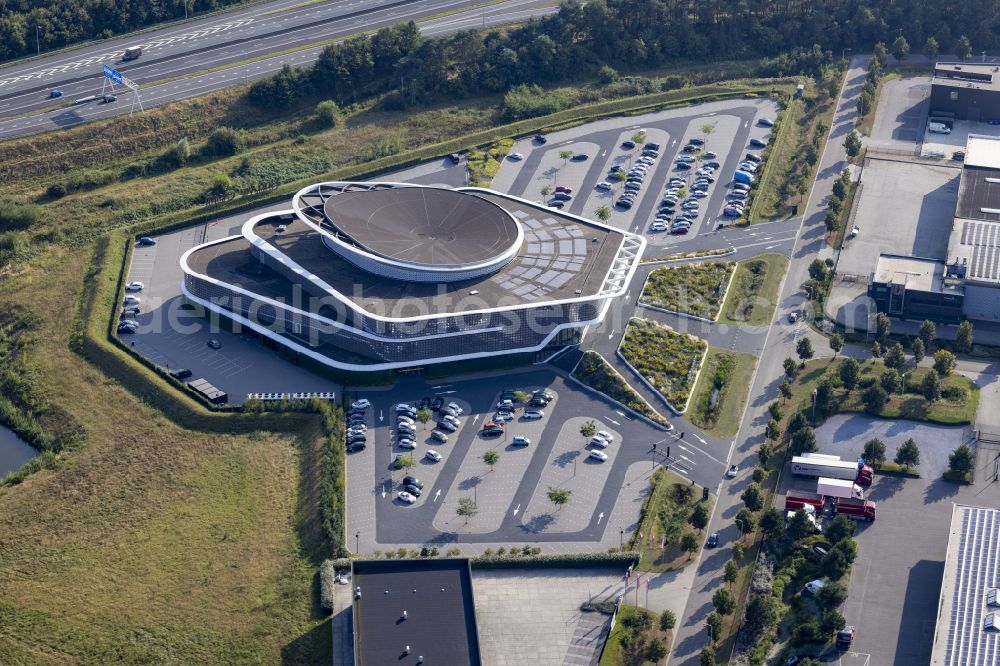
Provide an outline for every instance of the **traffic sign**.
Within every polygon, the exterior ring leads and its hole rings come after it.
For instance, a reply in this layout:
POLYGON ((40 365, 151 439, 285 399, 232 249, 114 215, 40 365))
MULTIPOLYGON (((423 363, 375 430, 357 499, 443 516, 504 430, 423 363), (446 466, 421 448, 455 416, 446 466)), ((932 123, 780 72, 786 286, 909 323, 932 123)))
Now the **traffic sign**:
POLYGON ((109 66, 105 64, 103 67, 103 73, 104 77, 108 79, 114 83, 123 84, 124 82, 124 76, 120 72, 109 66))

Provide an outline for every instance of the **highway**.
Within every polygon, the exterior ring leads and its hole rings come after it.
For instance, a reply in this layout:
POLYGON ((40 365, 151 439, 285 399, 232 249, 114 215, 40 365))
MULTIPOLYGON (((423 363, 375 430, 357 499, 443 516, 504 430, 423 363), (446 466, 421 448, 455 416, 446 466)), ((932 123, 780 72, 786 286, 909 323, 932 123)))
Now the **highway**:
POLYGON ((142 106, 146 108, 249 82, 279 70, 284 64, 307 65, 313 62, 327 42, 409 20, 417 21, 423 35, 432 36, 526 19, 557 11, 554 6, 543 6, 544 0, 509 0, 485 7, 476 7, 483 0, 336 0, 311 4, 295 0, 279 0, 127 37, 113 39, 48 56, 14 63, 0 69, 0 138, 14 138, 132 111, 132 93, 119 87, 118 101, 106 105, 97 101, 76 105, 74 100, 101 93, 104 63, 116 68, 140 86, 142 106), (141 46, 144 54, 135 61, 121 62, 122 51, 129 46, 141 46), (52 100, 48 93, 57 88, 64 95, 52 100))

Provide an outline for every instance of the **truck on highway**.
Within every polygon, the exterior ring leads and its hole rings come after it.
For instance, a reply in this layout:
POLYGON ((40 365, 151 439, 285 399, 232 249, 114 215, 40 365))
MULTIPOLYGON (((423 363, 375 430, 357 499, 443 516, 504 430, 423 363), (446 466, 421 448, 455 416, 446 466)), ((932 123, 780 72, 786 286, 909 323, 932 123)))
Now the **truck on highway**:
POLYGON ((859 499, 863 498, 863 489, 852 480, 844 479, 835 479, 820 477, 817 482, 817 487, 816 492, 821 495, 829 497, 859 499))
POLYGON ((874 502, 868 500, 854 499, 837 499, 835 507, 835 513, 846 515, 850 518, 872 522, 876 519, 876 506, 874 502))
POLYGON ((142 53, 142 47, 129 47, 124 50, 122 58, 123 61, 128 61, 136 59, 140 57, 142 53))
POLYGON ((801 476, 816 478, 822 477, 832 479, 850 480, 865 488, 871 485, 873 478, 873 469, 861 461, 855 462, 841 460, 838 456, 813 453, 805 453, 792 458, 792 473, 801 476))

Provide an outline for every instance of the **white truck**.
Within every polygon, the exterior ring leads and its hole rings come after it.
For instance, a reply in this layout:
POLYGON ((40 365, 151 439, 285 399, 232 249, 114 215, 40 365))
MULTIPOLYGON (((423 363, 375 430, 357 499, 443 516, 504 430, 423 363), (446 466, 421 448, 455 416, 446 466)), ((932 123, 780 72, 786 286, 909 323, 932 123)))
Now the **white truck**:
POLYGON ((826 478, 820 477, 817 482, 817 487, 816 492, 820 495, 842 499, 863 499, 863 489, 851 480, 826 478))
POLYGON ((873 478, 873 471, 871 467, 855 461, 842 461, 839 456, 815 453, 803 453, 802 455, 793 457, 791 465, 793 474, 806 477, 850 480, 863 487, 871 485, 873 478))

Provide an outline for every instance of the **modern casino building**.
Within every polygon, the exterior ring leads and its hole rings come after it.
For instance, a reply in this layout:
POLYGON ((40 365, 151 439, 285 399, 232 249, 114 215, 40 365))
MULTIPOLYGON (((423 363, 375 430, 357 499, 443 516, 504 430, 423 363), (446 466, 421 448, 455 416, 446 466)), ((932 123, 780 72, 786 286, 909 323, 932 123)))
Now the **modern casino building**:
POLYGON ((376 371, 526 352, 548 353, 579 341, 585 328, 602 320, 613 297, 622 295, 640 260, 645 241, 638 236, 532 202, 485 189, 432 187, 386 182, 330 182, 307 187, 292 197, 292 210, 260 214, 244 222, 240 234, 193 247, 181 257, 185 298, 298 361, 308 359, 339 370, 376 371))

